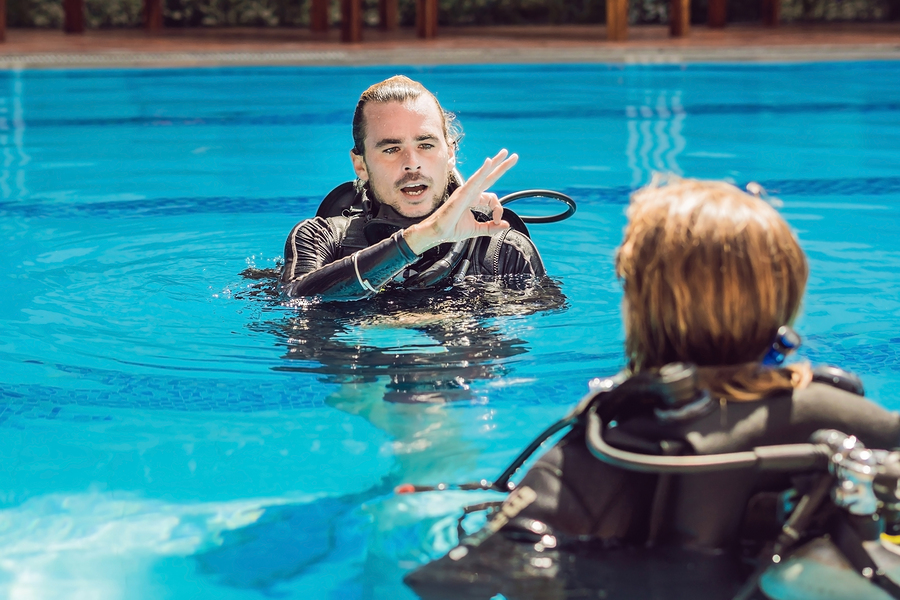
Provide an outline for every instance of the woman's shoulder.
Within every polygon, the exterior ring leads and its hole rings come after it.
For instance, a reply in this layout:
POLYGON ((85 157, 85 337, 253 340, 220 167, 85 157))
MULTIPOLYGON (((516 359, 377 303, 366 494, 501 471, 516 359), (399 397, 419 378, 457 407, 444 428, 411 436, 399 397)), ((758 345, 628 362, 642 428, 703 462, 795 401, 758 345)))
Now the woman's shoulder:
POLYGON ((822 429, 836 429, 859 438, 870 448, 888 448, 900 445, 900 416, 861 395, 848 391, 852 386, 818 377, 807 385, 799 389, 779 391, 757 400, 731 400, 723 398, 713 404, 709 412, 699 418, 673 427, 692 447, 697 454, 712 454, 745 450, 758 446, 806 442, 815 431, 822 429))
POLYGON ((870 448, 892 448, 900 445, 900 414, 890 410, 865 397, 838 386, 818 381, 814 381, 802 389, 795 390, 791 396, 790 422, 796 426, 838 429, 845 433, 859 437, 870 448))
POLYGON ((796 402, 816 402, 839 401, 855 403, 874 404, 871 400, 867 399, 863 394, 856 393, 835 385, 819 381, 814 380, 804 387, 799 389, 795 389, 791 395, 792 399, 796 402))

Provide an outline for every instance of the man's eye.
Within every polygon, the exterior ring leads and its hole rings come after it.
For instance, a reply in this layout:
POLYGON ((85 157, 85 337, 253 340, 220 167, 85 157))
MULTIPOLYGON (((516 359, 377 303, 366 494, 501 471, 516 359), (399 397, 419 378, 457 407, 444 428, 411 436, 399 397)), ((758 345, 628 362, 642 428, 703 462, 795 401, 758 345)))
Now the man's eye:
POLYGON ((420 149, 421 148, 425 150, 429 150, 435 147, 433 146, 435 145, 428 143, 424 143, 420 145, 420 149))
POLYGON ((389 148, 385 148, 383 152, 387 154, 393 154, 399 151, 399 148, 395 147, 391 147, 389 148))

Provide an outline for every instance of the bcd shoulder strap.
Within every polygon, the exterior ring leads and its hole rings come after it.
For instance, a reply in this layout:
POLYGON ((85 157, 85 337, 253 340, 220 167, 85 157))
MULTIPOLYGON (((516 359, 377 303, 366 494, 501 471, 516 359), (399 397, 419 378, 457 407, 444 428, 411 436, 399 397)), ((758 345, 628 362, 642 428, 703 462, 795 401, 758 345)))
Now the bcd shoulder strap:
POLYGON ((358 205, 359 210, 362 210, 360 195, 352 181, 348 181, 334 188, 322 201, 316 213, 316 217, 326 218, 340 216, 349 216, 349 212, 353 209, 354 205, 358 205))

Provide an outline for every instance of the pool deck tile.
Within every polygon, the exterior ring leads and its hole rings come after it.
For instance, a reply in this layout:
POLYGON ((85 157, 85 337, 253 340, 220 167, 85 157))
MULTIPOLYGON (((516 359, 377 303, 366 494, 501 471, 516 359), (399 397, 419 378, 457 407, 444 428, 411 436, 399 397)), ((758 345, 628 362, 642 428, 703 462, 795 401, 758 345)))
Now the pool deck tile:
POLYGON ((153 67, 253 65, 307 65, 311 66, 475 64, 486 63, 582 63, 675 64, 697 62, 804 62, 850 60, 900 60, 900 23, 791 24, 772 29, 748 23, 714 30, 701 25, 693 25, 689 37, 672 39, 664 25, 631 27, 627 42, 608 42, 604 25, 455 27, 441 28, 437 39, 419 40, 411 29, 403 28, 390 32, 365 28, 363 44, 341 44, 337 29, 321 35, 294 28, 167 29, 155 36, 140 30, 92 30, 74 36, 57 30, 9 29, 6 42, 0 45, 0 69, 79 67, 153 67))

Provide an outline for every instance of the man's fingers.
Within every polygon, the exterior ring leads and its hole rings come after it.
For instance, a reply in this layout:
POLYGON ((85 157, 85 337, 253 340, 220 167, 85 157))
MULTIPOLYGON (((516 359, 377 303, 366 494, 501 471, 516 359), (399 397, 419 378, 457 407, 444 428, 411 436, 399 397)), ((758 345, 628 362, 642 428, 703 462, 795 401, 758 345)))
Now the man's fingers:
POLYGON ((494 165, 490 172, 484 180, 482 190, 487 189, 493 185, 498 180, 511 168, 515 165, 518 159, 518 155, 514 153, 506 157, 503 161, 498 164, 494 165))
POLYGON ((485 159, 483 165, 469 178, 469 183, 478 187, 480 192, 486 189, 491 185, 516 162, 518 156, 514 154, 510 156, 506 149, 502 149, 494 157, 485 159))
POLYGON ((481 209, 485 212, 491 214, 492 220, 495 224, 499 224, 502 220, 503 208, 496 193, 482 192, 478 201, 477 208, 481 209))
POLYGON ((496 194, 491 192, 481 192, 480 194, 473 203, 474 207, 481 209, 485 212, 491 212, 496 204, 499 204, 499 200, 496 194))
POLYGON ((486 158, 481 167, 474 172, 466 182, 466 185, 476 188, 480 191, 486 189, 484 182, 493 170, 494 166, 494 162, 492 158, 486 158))
POLYGON ((482 236, 490 236, 505 231, 511 227, 509 223, 504 220, 500 220, 499 223, 492 221, 475 224, 475 237, 482 236))
POLYGON ((502 220, 503 212, 503 208, 498 202, 493 208, 492 214, 493 218, 493 223, 499 225, 506 222, 502 220))
POLYGON ((491 216, 491 222, 477 224, 475 236, 492 235, 510 227, 502 218, 503 211, 496 194, 484 192, 517 162, 518 156, 514 154, 510 155, 505 148, 491 158, 487 158, 482 166, 459 188, 451 195, 450 200, 441 207, 434 215, 437 220, 444 223, 444 227, 449 226, 455 228, 459 226, 460 220, 469 207, 480 206, 486 207, 491 216))

